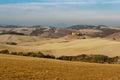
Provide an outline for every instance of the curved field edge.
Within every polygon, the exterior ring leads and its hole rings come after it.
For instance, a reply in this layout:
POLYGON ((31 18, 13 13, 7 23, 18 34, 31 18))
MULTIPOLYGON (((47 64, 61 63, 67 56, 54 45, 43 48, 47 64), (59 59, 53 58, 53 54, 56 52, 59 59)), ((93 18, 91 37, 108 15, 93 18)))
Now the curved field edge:
POLYGON ((25 42, 21 42, 19 43, 18 41, 18 45, 12 45, 0 44, 0 50, 6 49, 10 51, 21 52, 21 51, 24 52, 38 52, 40 51, 47 54, 51 54, 57 56, 61 56, 65 55, 70 56, 74 56, 82 54, 101 54, 109 56, 120 56, 119 51, 120 53, 120 42, 108 40, 99 38, 88 39, 84 39, 78 40, 80 39, 70 40, 65 40, 64 38, 60 38, 58 39, 44 39, 40 41, 38 40, 39 41, 25 42))
POLYGON ((93 63, 75 62, 63 61, 47 59, 40 58, 36 58, 26 57, 18 56, 6 55, 0 54, 0 80, 119 80, 120 76, 120 65, 114 64, 97 64, 93 63))

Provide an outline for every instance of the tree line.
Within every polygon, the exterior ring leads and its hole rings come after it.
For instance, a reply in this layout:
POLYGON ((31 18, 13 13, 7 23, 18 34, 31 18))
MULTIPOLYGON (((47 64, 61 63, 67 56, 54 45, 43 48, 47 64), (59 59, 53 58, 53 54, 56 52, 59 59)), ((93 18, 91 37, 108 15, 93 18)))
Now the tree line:
POLYGON ((62 56, 56 57, 53 55, 48 54, 44 54, 41 52, 11 52, 8 50, 1 50, 0 53, 3 54, 15 55, 24 56, 34 57, 41 58, 45 58, 56 59, 60 60, 75 61, 89 62, 92 63, 106 63, 110 64, 119 63, 120 57, 118 56, 113 57, 109 57, 105 55, 98 55, 100 54, 92 55, 94 54, 90 55, 82 54, 81 55, 73 56, 62 56))

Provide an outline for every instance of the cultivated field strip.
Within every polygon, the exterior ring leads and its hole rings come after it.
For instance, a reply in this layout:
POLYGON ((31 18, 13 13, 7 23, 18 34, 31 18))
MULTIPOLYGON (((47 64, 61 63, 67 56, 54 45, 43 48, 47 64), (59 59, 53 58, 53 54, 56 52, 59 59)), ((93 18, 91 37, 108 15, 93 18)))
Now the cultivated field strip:
POLYGON ((18 56, 6 55, 0 54, 0 80, 119 80, 120 78, 120 65, 112 64, 111 65, 107 64, 101 64, 89 63, 77 62, 63 61, 48 59, 36 58, 26 57, 18 56))

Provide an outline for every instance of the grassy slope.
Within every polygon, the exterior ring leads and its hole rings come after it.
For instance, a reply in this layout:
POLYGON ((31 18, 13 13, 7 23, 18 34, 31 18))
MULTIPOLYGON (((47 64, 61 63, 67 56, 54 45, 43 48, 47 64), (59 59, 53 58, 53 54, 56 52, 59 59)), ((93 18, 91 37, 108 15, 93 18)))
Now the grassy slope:
POLYGON ((71 55, 88 54, 102 54, 110 56, 120 56, 119 51, 120 53, 120 42, 118 42, 102 39, 98 38, 94 39, 90 39, 74 40, 65 40, 64 38, 56 39, 45 38, 26 36, 18 36, 12 35, 14 36, 6 35, 1 35, 0 38, 0 42, 13 41, 13 42, 15 41, 19 44, 16 46, 1 44, 0 45, 0 49, 8 49, 12 51, 22 51, 26 52, 35 51, 41 51, 45 53, 52 54, 56 56, 67 55, 71 55))
POLYGON ((120 78, 120 65, 116 65, 100 64, 87 63, 77 62, 59 61, 59 60, 41 59, 38 58, 24 57, 17 56, 5 55, 0 54, 0 80, 119 80, 120 78))

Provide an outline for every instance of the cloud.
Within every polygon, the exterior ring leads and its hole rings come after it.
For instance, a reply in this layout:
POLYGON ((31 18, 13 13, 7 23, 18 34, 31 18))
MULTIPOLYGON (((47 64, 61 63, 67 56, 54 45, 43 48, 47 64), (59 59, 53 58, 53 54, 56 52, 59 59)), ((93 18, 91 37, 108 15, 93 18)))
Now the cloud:
MULTIPOLYGON (((72 5, 77 4, 119 4, 120 2, 119 0, 73 0, 75 1, 71 0, 29 0, 31 1, 27 0, 25 1, 27 2, 20 3, 20 2, 15 4, 18 4, 17 5, 21 4, 25 4, 29 5, 33 4, 44 5, 50 5, 63 4, 72 4, 70 5, 74 4, 72 5)), ((8 4, 12 4, 12 3, 6 3, 8 4)), ((17 1, 16 0, 16 2, 17 2, 17 1)), ((14 4, 16 3, 13 3, 14 4)), ((4 5, 4 4, 3 3, 3 5, 4 5)))
POLYGON ((120 18, 119 13, 120 15, 119 6, 120 1, 118 0, 83 0, 63 0, 56 0, 56 2, 51 1, 41 2, 34 2, 26 3, 8 4, 1 4, 0 7, 0 21, 1 23, 18 24, 27 24, 25 25, 34 24, 51 24, 60 23, 77 24, 97 24, 101 23, 112 24, 119 24, 120 18))
POLYGON ((120 1, 118 0, 108 0, 110 1, 106 0, 73 0, 75 1, 71 0, 57 0, 53 2, 52 0, 50 2, 49 0, 45 2, 32 2, 24 3, 8 4, 1 4, 0 7, 0 12, 9 12, 7 11, 11 12, 13 11, 17 12, 22 11, 20 12, 29 11, 27 12, 34 11, 38 11, 36 12, 40 11, 44 11, 59 10, 68 10, 72 9, 77 10, 84 8, 85 9, 95 9, 95 7, 99 8, 99 9, 103 7, 108 5, 108 8, 106 9, 111 9, 110 5, 112 4, 115 4, 113 5, 112 6, 112 8, 117 8, 115 7, 114 6, 114 5, 116 6, 117 3, 119 6, 120 1), (101 5, 103 6, 100 6, 101 5))

